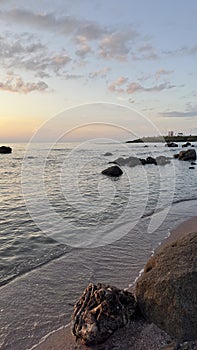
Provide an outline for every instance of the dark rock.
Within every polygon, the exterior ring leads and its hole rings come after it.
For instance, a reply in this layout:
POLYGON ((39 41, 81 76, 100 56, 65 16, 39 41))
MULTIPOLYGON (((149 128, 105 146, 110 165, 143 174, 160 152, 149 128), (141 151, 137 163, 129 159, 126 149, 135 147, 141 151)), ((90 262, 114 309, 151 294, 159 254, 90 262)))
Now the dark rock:
POLYGON ((178 144, 177 144, 173 142, 169 142, 164 145, 167 147, 178 147, 178 144))
POLYGON ((196 165, 196 163, 195 162, 191 162, 191 165, 196 165))
POLYGON ((120 157, 114 161, 113 162, 113 163, 118 165, 120 166, 124 166, 126 165, 132 167, 136 166, 141 164, 140 160, 136 157, 131 156, 127 158, 120 157))
POLYGON ((0 154, 8 154, 12 153, 12 148, 8 146, 1 146, 0 149, 0 154))
POLYGON ((194 160, 195 162, 196 158, 196 151, 194 149, 190 149, 186 151, 182 151, 177 155, 179 156, 175 155, 174 154, 174 158, 178 158, 179 160, 188 161, 192 161, 194 160))
POLYGON ((176 159, 180 158, 179 157, 179 154, 174 154, 173 158, 174 157, 176 159))
POLYGON ((148 145, 144 145, 145 148, 150 147, 148 145))
POLYGON ((195 169, 195 167, 191 166, 190 165, 189 169, 195 169))
POLYGON ((111 156, 114 155, 110 152, 107 152, 103 155, 106 156, 111 156))
POLYGON ((186 143, 182 145, 182 149, 183 148, 187 147, 192 145, 191 144, 190 142, 186 142, 186 143))
POLYGON ((126 159, 126 165, 130 167, 133 167, 141 164, 140 160, 139 159, 139 158, 131 156, 127 158, 126 159))
POLYGON ((72 332, 76 338, 81 340, 81 342, 87 345, 92 345, 104 342, 115 330, 124 326, 134 317, 136 309, 136 301, 133 295, 129 292, 118 289, 118 288, 105 285, 99 283, 98 285, 89 284, 81 297, 75 305, 72 320, 72 332))
POLYGON ((146 165, 146 159, 139 158, 140 161, 142 165, 146 165))
POLYGON ((102 174, 114 177, 118 177, 122 175, 123 173, 121 169, 117 166, 112 166, 102 171, 102 174))
POLYGON ((197 274, 197 233, 195 232, 183 236, 177 240, 170 243, 160 248, 149 260, 146 265, 143 273, 137 280, 135 290, 138 304, 143 315, 150 321, 154 323, 173 337, 180 340, 194 340, 197 336, 197 274))
POLYGON ((147 157, 146 162, 146 164, 153 164, 157 165, 156 159, 155 159, 152 157, 147 157))

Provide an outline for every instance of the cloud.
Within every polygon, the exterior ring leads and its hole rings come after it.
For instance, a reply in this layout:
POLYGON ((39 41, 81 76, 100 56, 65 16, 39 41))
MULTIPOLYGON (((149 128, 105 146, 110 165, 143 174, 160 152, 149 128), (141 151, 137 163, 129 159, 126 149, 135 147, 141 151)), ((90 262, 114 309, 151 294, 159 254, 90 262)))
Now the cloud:
POLYGON ((101 69, 90 73, 89 76, 90 79, 93 79, 99 77, 105 78, 107 75, 107 73, 112 69, 109 67, 105 67, 101 69))
POLYGON ((158 70, 155 74, 156 79, 159 79, 163 76, 170 75, 175 71, 171 70, 166 70, 162 68, 158 70))
POLYGON ((59 33, 63 35, 72 35, 72 34, 85 36, 88 40, 94 40, 99 38, 108 31, 107 30, 93 22, 87 20, 83 20, 70 16, 62 16, 58 17, 53 13, 36 13, 28 10, 20 9, 15 9, 5 12, 0 12, 4 20, 10 20, 13 22, 33 27, 39 29, 41 28, 48 31, 59 33))
POLYGON ((127 58, 132 46, 132 42, 135 40, 138 35, 136 31, 130 29, 122 32, 116 32, 105 35, 100 42, 99 47, 100 50, 99 53, 101 57, 108 60, 111 59, 116 59, 120 61, 125 61, 127 58))
POLYGON ((40 42, 40 41, 36 36, 23 34, 19 35, 13 35, 9 33, 4 33, 6 34, 0 36, 0 52, 1 66, 5 69, 21 69, 25 70, 32 71, 36 77, 40 77, 41 79, 49 77, 53 73, 57 74, 55 75, 61 74, 65 67, 71 60, 71 59, 64 51, 56 53, 52 53, 48 50, 47 46, 40 42))
POLYGON ((128 80, 128 78, 122 76, 120 77, 115 81, 110 84, 108 88, 111 92, 118 92, 120 93, 125 92, 124 88, 121 88, 121 86, 125 84, 128 80))
POLYGON ((76 55, 81 56, 79 57, 83 58, 92 51, 92 50, 88 42, 87 37, 83 36, 82 37, 81 35, 76 37, 75 41, 78 47, 77 52, 76 50, 76 55))
POLYGON ((155 85, 151 87, 144 87, 140 84, 135 82, 133 82, 129 84, 127 88, 127 92, 128 94, 132 94, 136 92, 159 92, 167 89, 171 89, 175 87, 176 86, 168 83, 165 83, 157 85, 155 85))
POLYGON ((174 56, 187 55, 196 55, 197 53, 197 44, 193 46, 186 46, 173 50, 164 51, 163 54, 166 55, 174 56))
POLYGON ((120 77, 119 79, 114 82, 110 84, 108 88, 111 92, 115 92, 124 93, 133 94, 137 92, 159 92, 167 89, 171 89, 175 87, 175 85, 170 84, 167 82, 158 85, 154 85, 150 87, 145 87, 139 83, 137 82, 132 82, 130 83, 125 87, 118 88, 127 82, 128 80, 128 78, 120 77))
POLYGON ((64 74, 62 77, 67 80, 79 79, 83 78, 83 75, 71 74, 64 74))
POLYGON ((152 45, 151 45, 148 43, 143 44, 143 45, 136 49, 136 51, 133 50, 131 54, 132 59, 137 61, 138 60, 157 60, 159 57, 152 45))
POLYGON ((188 111, 181 111, 183 112, 178 111, 164 112, 159 114, 163 117, 173 118, 188 117, 197 117, 197 108, 196 111, 186 112, 188 111))
POLYGON ((22 93, 26 94, 31 92, 34 91, 43 92, 47 90, 48 89, 48 85, 44 82, 42 81, 36 82, 38 83, 30 82, 25 82, 19 77, 16 78, 12 77, 8 77, 4 82, 0 82, 0 90, 3 91, 13 92, 18 93, 22 93))
POLYGON ((160 113, 160 116, 164 117, 173 118, 182 118, 197 117, 197 106, 194 106, 189 103, 188 103, 185 110, 183 111, 171 111, 160 113))

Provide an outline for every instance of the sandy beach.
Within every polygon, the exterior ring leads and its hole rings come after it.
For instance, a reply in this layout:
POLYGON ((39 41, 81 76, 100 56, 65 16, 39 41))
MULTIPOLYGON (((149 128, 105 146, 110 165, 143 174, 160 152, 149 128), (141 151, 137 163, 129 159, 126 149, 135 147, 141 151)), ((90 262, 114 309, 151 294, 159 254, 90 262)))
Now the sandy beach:
MULTIPOLYGON (((163 331, 153 324, 148 323, 145 319, 139 319, 137 320, 133 321, 125 327, 115 332, 105 343, 92 347, 88 347, 79 343, 76 343, 74 336, 71 334, 70 325, 61 328, 51 333, 41 340, 39 344, 33 347, 32 350, 77 350, 75 349, 84 350, 111 350, 109 349, 123 350, 127 349, 134 350, 155 350, 164 349, 168 350, 183 349, 190 349, 197 350, 197 340, 193 342, 186 342, 183 344, 178 346, 175 340, 174 340, 163 331)), ((169 237, 163 241, 161 245, 156 249, 160 249, 161 247, 186 234, 197 231, 197 216, 196 216, 180 224, 176 227, 172 229, 169 237)))

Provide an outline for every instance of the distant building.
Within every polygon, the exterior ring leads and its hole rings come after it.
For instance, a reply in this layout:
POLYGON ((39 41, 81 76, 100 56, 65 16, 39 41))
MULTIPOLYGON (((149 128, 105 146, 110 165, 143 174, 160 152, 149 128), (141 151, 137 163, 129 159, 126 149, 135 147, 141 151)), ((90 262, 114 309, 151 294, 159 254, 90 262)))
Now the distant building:
POLYGON ((179 131, 178 136, 183 136, 183 134, 184 133, 180 132, 179 131))
POLYGON ((174 136, 174 132, 172 131, 168 131, 168 136, 170 137, 174 136))

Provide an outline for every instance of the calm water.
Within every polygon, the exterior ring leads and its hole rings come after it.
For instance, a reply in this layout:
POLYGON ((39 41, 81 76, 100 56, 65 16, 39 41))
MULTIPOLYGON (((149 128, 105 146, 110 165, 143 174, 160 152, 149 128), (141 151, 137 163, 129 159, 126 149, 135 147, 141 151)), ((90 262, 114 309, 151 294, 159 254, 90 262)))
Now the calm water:
POLYGON ((150 145, 146 148, 141 144, 135 145, 131 144, 107 143, 103 141, 99 143, 64 144, 60 143, 51 148, 49 144, 35 144, 27 151, 26 145, 19 144, 13 145, 13 153, 9 155, 0 155, 1 189, 0 218, 1 228, 0 243, 0 281, 1 287, 0 304, 1 326, 0 345, 1 349, 28 349, 38 342, 43 335, 69 321, 72 305, 89 281, 111 283, 121 287, 127 287, 136 277, 153 250, 175 224, 196 214, 197 192, 197 168, 189 169, 190 163, 173 160, 173 154, 178 152, 181 148, 170 150, 162 144, 150 145), (108 162, 122 156, 131 156, 143 157, 165 155, 171 157, 171 163, 164 166, 147 165, 133 168, 123 167, 123 177, 114 180, 101 175, 101 171, 108 166, 108 162), (114 155, 108 157, 104 156, 105 152, 110 152, 114 155))

